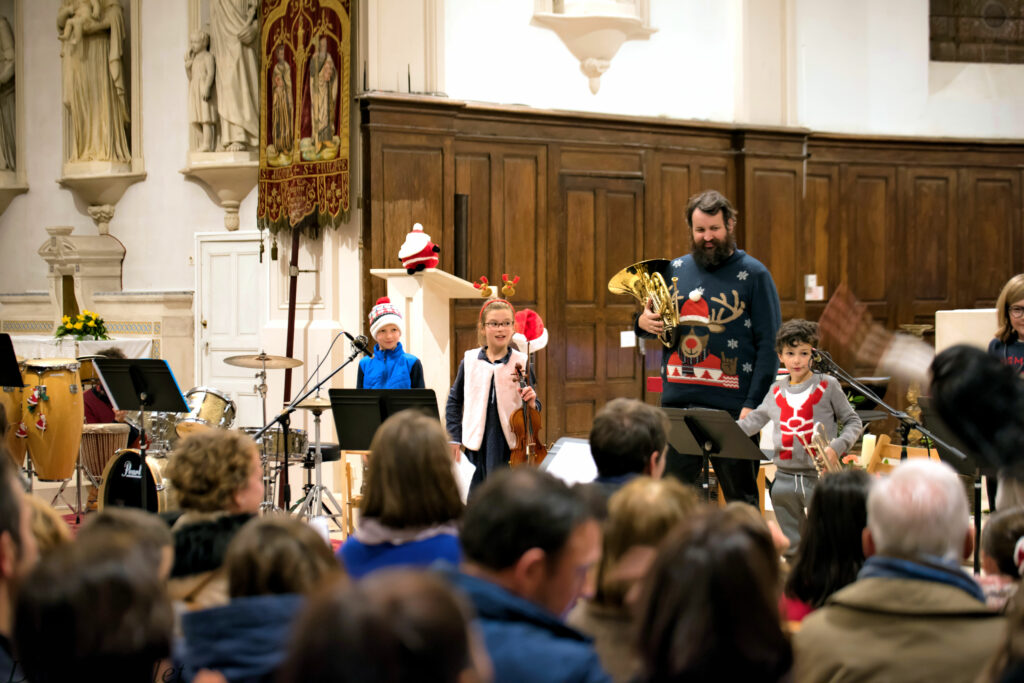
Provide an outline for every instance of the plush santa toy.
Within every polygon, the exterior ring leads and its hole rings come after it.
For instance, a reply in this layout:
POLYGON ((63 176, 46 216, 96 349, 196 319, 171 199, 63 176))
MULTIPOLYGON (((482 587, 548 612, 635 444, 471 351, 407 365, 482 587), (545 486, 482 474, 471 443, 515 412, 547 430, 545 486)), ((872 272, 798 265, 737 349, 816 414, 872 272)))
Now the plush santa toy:
POLYGON ((513 340, 523 353, 532 353, 544 349, 548 342, 548 333, 540 316, 534 311, 530 309, 521 309, 514 315, 514 329, 513 340))
POLYGON ((439 262, 438 254, 440 250, 438 246, 433 243, 428 235, 424 233, 422 224, 416 222, 411 231, 407 236, 398 254, 403 266, 410 275, 428 268, 436 268, 439 262))

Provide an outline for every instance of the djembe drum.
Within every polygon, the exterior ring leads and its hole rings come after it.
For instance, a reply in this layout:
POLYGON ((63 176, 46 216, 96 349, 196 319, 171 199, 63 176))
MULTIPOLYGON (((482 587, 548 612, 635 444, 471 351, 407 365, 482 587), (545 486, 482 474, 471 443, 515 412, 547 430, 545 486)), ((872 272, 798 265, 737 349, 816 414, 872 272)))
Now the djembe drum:
POLYGON ((87 424, 83 426, 80 457, 83 467, 97 484, 101 483, 104 470, 108 461, 114 457, 115 453, 127 447, 130 431, 129 425, 118 423, 87 424))

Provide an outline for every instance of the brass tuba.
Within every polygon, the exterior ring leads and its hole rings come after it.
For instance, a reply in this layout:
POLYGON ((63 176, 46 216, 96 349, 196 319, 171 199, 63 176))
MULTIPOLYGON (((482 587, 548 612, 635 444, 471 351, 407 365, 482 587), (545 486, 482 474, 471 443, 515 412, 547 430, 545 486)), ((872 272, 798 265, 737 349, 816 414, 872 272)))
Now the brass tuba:
POLYGON ((677 303, 677 278, 673 277, 671 290, 667 285, 663 273, 667 271, 670 261, 666 259, 650 259, 633 264, 621 270, 612 277, 608 284, 609 291, 614 294, 630 294, 645 306, 650 299, 653 303, 653 309, 660 317, 665 327, 663 332, 658 337, 664 346, 672 349, 677 341, 676 327, 680 324, 677 303))

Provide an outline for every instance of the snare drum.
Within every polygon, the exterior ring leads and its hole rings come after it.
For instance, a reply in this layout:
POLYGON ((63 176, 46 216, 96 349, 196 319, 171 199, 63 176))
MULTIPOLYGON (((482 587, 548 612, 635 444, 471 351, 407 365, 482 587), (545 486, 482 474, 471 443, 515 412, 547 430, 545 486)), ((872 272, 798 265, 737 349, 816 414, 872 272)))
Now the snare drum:
POLYGON ((58 481, 70 479, 73 474, 81 440, 84 417, 84 406, 78 371, 79 363, 74 359, 32 359, 25 362, 21 423, 25 424, 28 451, 38 478, 43 481, 58 481))
MULTIPOLYGON (((284 460, 284 447, 283 430, 278 424, 272 427, 257 440, 257 444, 262 454, 265 445, 268 460, 284 460)), ((305 430, 291 428, 289 432, 289 446, 288 450, 289 458, 301 459, 305 457, 308 445, 308 439, 305 430)), ((260 431, 260 427, 245 427, 240 430, 252 437, 260 431)))
MULTIPOLYGON (((5 439, 8 451, 19 468, 24 464, 27 448, 27 430, 22 425, 22 404, 24 392, 22 387, 1 386, 0 391, 0 405, 5 412, 9 429, 5 439)), ((24 375, 24 364, 19 361, 19 367, 24 375)))
POLYGON ((176 428, 177 434, 183 438, 192 432, 200 429, 217 428, 228 428, 233 424, 235 416, 235 404, 228 396, 217 390, 209 387, 197 387, 190 390, 186 395, 186 399, 191 409, 187 416, 178 423, 176 428))
POLYGON ((84 468, 96 480, 103 476, 106 464, 117 452, 125 449, 129 438, 130 428, 127 424, 114 423, 104 424, 85 424, 83 428, 80 457, 84 468))
MULTIPOLYGON (((122 449, 107 464, 103 472, 103 481, 99 498, 99 510, 103 509, 107 506, 141 508, 141 482, 142 470, 140 462, 140 452, 136 449, 122 449)), ((162 475, 168 461, 166 458, 146 456, 147 510, 156 513, 179 509, 177 497, 170 484, 162 475)))

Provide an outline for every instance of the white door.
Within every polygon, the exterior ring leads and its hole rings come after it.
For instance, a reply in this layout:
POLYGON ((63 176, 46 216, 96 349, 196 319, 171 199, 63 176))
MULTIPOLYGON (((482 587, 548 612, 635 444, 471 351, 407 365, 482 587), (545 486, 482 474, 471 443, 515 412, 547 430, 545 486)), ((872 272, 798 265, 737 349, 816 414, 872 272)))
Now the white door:
POLYGON ((256 370, 228 365, 223 360, 228 357, 238 355, 254 355, 260 352, 260 337, 265 321, 267 306, 266 264, 260 264, 258 255, 259 241, 257 234, 234 233, 230 235, 199 236, 197 290, 199 298, 197 329, 197 380, 199 385, 212 388, 230 397, 236 405, 235 427, 262 426, 262 405, 255 388, 258 381, 255 376, 256 370))

